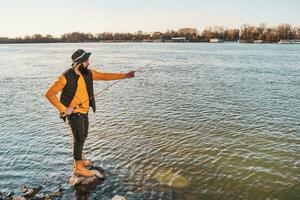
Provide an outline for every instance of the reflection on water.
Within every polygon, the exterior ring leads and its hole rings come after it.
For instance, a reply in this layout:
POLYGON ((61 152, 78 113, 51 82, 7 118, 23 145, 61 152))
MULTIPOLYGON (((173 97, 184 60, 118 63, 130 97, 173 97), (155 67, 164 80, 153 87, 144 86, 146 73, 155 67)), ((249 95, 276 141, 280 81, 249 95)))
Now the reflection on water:
MULTIPOLYGON (((88 195, 88 199, 110 199, 117 194, 133 199, 269 199, 297 199, 300 195, 300 156, 299 122, 300 98, 300 45, 281 46, 277 45, 217 44, 102 44, 92 43, 90 44, 58 44, 0 45, 1 86, 0 99, 1 106, 0 115, 0 158, 1 166, 0 181, 1 191, 20 188, 21 184, 41 184, 48 181, 48 189, 59 183, 64 185, 63 199, 74 199, 74 191, 68 187, 66 180, 72 172, 71 134, 67 126, 59 119, 56 111, 43 96, 45 91, 58 75, 65 70, 74 49, 83 48, 92 52, 91 63, 99 70, 116 72, 133 70, 148 63, 152 64, 136 73, 137 78, 124 80, 97 98, 97 113, 90 113, 90 131, 85 147, 86 155, 109 174, 102 185, 88 195)), ((112 82, 95 82, 95 91, 100 90, 112 82)))

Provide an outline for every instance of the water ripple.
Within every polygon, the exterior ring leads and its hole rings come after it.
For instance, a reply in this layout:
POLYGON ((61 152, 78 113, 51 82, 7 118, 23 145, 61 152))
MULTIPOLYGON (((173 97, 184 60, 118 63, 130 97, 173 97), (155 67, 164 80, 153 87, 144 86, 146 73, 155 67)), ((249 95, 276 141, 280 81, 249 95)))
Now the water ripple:
MULTIPOLYGON (((299 130, 300 64, 299 46, 293 45, 282 46, 272 45, 251 46, 236 44, 215 45, 211 44, 82 44, 83 48, 93 50, 93 63, 102 71, 126 71, 135 69, 152 61, 151 66, 140 71, 135 79, 125 80, 97 98, 98 110, 96 114, 90 113, 90 131, 85 147, 86 155, 107 171, 108 177, 105 183, 94 192, 94 198, 113 196, 113 194, 130 194, 129 199, 293 199, 300 195, 299 178, 300 161, 299 153, 300 145, 299 130)), ((2 192, 18 188, 23 184, 36 184, 51 180, 63 183, 70 174, 72 166, 72 137, 69 129, 58 117, 57 113, 44 97, 45 90, 65 68, 69 54, 78 46, 74 44, 53 44, 49 45, 5 45, 0 48, 0 66, 5 66, 0 75, 1 90, 0 95, 0 103, 3 107, 0 111, 0 161, 1 165, 0 182, 2 192), (17 59, 8 61, 4 58, 8 51, 17 59)), ((95 83, 95 90, 100 90, 107 86, 107 82, 95 83)), ((72 192, 67 189, 64 199, 72 199, 72 192)))

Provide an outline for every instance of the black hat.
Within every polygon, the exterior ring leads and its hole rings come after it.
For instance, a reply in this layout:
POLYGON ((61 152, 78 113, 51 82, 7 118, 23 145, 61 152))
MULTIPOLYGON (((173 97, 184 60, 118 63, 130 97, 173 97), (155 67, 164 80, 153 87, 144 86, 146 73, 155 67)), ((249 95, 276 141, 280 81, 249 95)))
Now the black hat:
POLYGON ((77 50, 73 53, 71 57, 74 64, 74 62, 75 62, 79 64, 84 62, 90 58, 88 57, 92 54, 90 52, 86 52, 82 49, 79 49, 77 50))

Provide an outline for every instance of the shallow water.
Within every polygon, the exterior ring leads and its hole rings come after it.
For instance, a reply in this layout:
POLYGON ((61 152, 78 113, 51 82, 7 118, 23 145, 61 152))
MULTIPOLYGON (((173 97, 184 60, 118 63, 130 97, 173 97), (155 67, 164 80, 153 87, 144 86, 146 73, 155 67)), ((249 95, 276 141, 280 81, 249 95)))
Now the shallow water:
MULTIPOLYGON (((97 113, 90 112, 90 131, 85 146, 87 157, 106 170, 108 176, 106 181, 88 196, 92 199, 108 199, 117 194, 126 196, 130 199, 254 199, 298 199, 300 195, 300 55, 300 45, 251 44, 225 43, 221 44, 181 43, 168 44, 158 43, 119 43, 114 44, 90 43, 86 44, 36 44, 0 45, 0 107, 0 191, 4 192, 12 189, 16 191, 24 184, 45 185, 45 190, 50 190, 59 183, 64 185, 63 199, 74 199, 74 191, 65 183, 72 171, 72 140, 70 130, 58 117, 58 113, 45 99, 44 94, 47 88, 70 64, 70 54, 79 47, 92 52, 91 65, 98 70, 114 72, 125 72, 152 63, 135 74, 137 78, 124 80, 96 98, 97 113)), ((96 92, 113 82, 98 81, 94 83, 96 92)))

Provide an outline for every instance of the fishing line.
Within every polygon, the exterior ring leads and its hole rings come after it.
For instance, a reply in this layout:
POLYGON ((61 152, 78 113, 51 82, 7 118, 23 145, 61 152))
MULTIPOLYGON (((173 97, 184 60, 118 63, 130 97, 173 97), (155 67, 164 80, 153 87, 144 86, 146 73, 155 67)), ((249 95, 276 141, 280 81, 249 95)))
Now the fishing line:
MULTIPOLYGON (((109 89, 109 88, 123 80, 124 79, 120 79, 109 85, 95 94, 89 98, 73 107, 73 110, 78 108, 79 107, 84 103, 90 100, 100 94, 109 89)), ((133 71, 135 72, 139 71, 143 68, 149 66, 151 64, 153 64, 151 63, 153 62, 149 63, 145 65, 144 65, 139 68, 133 71)), ((64 113, 60 115, 60 119, 61 118, 65 121, 67 115, 64 113)))

